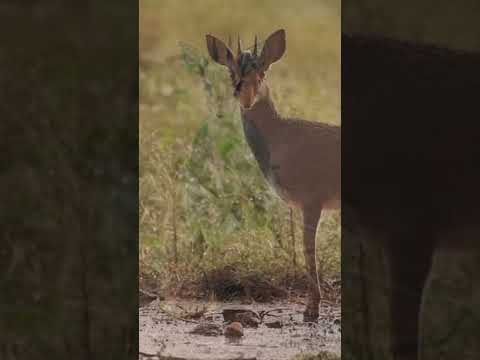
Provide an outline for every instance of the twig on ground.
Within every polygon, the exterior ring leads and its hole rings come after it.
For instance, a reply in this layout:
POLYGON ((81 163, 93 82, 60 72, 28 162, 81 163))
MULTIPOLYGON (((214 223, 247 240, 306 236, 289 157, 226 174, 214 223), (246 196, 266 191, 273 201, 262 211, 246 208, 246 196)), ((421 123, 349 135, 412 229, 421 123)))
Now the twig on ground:
MULTIPOLYGON (((196 324, 200 324, 200 322, 183 318, 181 317, 176 316, 172 314, 166 313, 169 316, 175 320, 183 321, 186 322, 196 324)), ((156 317, 153 317, 151 318, 157 321, 162 321, 164 320, 156 317)))
POLYGON ((269 314, 272 312, 276 312, 286 310, 288 310, 288 308, 277 308, 266 311, 261 311, 259 312, 260 320, 263 322, 264 317, 268 315, 269 316, 278 317, 280 316, 269 314))
POLYGON ((187 312, 186 309, 179 304, 175 304, 175 306, 181 309, 182 311, 187 312))
POLYGON ((141 356, 149 358, 154 357, 159 357, 159 354, 151 354, 139 351, 139 355, 141 355, 141 356))

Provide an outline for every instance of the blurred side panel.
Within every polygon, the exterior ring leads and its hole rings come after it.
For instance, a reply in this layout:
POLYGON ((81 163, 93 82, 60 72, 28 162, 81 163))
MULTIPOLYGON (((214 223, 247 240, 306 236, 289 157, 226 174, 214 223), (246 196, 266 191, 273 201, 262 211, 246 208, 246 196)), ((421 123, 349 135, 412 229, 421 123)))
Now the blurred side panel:
POLYGON ((39 1, 17 2, 11 1, 0 4, 1 69, 0 82, 0 197, 2 201, 0 218, 0 359, 132 359, 138 356, 138 89, 138 3, 84 1, 76 5, 58 1, 39 1))

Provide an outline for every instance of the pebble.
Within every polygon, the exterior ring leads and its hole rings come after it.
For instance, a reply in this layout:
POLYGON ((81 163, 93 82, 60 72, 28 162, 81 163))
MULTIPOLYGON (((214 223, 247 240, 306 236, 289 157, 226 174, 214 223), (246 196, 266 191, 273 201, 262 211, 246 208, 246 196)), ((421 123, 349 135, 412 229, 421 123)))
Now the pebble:
POLYGON ((242 337, 243 335, 243 327, 241 323, 237 322, 233 322, 225 327, 224 331, 224 335, 227 337, 242 337))

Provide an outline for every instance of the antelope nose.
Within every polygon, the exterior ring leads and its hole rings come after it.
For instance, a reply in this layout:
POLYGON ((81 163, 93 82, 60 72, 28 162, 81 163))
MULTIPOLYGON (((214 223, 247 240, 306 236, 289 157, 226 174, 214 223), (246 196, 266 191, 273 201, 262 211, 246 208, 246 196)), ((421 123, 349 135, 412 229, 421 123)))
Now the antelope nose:
POLYGON ((250 102, 246 103, 240 103, 241 107, 246 110, 250 109, 252 107, 252 103, 250 102))

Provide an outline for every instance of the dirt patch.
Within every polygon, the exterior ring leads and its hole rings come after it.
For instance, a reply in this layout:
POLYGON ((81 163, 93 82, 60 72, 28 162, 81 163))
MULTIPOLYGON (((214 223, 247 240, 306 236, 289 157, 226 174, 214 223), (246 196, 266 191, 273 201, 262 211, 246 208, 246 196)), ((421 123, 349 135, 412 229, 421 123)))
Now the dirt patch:
POLYGON ((322 351, 327 351, 340 356, 341 338, 340 317, 340 306, 329 303, 322 304, 320 318, 317 323, 304 324, 302 320, 302 313, 304 305, 286 301, 280 301, 269 303, 243 305, 238 302, 224 303, 209 303, 194 301, 162 301, 157 299, 139 311, 139 337, 141 358, 167 359, 210 360, 250 359, 263 360, 287 360, 300 353, 318 353, 322 351), (248 311, 253 311, 258 314, 264 314, 262 321, 257 328, 243 328, 243 337, 230 339, 222 335, 214 336, 207 336, 190 333, 201 323, 208 323, 224 328, 223 310, 230 308, 241 308, 242 306, 248 311), (178 304, 181 309, 209 307, 200 320, 192 320, 181 317, 181 313, 175 313, 178 304), (270 327, 266 325, 277 321, 282 326, 276 327, 270 327))
MULTIPOLYGON (((140 275, 140 288, 152 293, 160 294, 166 297, 189 299, 204 300, 213 298, 219 301, 227 302, 236 301, 269 303, 298 296, 303 296, 308 290, 308 283, 307 274, 303 272, 292 274, 288 273, 282 274, 270 274, 259 272, 244 272, 233 266, 227 266, 207 271, 196 271, 196 276, 189 276, 189 268, 178 272, 170 271, 169 277, 153 272, 147 273, 143 271, 140 275)), ((341 281, 338 277, 324 278, 320 284, 322 295, 325 299, 340 304, 341 292, 341 281)))
POLYGON ((206 294, 214 294, 217 299, 223 301, 231 301, 232 299, 245 298, 251 299, 258 302, 270 302, 275 299, 286 298, 288 294, 286 290, 277 286, 263 275, 255 273, 247 274, 239 274, 233 269, 228 267, 212 271, 204 276, 204 280, 200 285, 200 292, 206 294))

